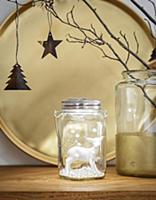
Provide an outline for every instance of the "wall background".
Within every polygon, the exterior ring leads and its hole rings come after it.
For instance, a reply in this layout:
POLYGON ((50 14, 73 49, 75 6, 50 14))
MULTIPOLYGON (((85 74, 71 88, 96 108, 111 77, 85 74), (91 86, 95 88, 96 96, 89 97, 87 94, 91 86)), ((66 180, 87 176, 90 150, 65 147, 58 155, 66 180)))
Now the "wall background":
MULTIPOLYGON (((28 155, 20 150, 13 144, 9 141, 5 135, 0 130, 0 165, 40 165, 44 164, 44 163, 33 158, 28 155)), ((11 3, 7 2, 7 0, 0 0, 0 25, 6 17, 12 12, 14 11, 15 7, 15 5, 11 3)), ((152 7, 148 2, 148 0, 143 0, 145 1, 138 0, 144 7, 152 13, 153 12, 153 8, 152 7)), ((133 6, 132 5, 129 0, 121 0, 124 2, 133 9, 140 14, 144 19, 144 17, 141 12, 140 12, 133 6)), ((27 0, 20 0, 18 1, 22 3, 27 2, 27 0)))

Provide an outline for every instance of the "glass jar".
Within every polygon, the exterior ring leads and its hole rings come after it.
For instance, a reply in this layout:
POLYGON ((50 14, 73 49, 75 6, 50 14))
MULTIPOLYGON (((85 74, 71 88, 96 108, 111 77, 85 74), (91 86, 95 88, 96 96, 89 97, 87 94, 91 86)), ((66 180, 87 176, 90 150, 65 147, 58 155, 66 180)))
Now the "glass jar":
POLYGON ((156 70, 143 70, 141 71, 135 71, 123 72, 123 76, 125 80, 117 85, 116 90, 116 116, 117 124, 116 147, 116 160, 117 170, 119 174, 126 175, 152 177, 156 177, 156 70))
POLYGON ((58 140, 58 163, 59 173, 60 177, 62 177, 75 180, 100 178, 104 177, 106 168, 105 146, 106 136, 106 129, 105 124, 106 112, 101 109, 101 105, 100 101, 96 100, 90 100, 82 98, 78 99, 68 99, 62 102, 62 111, 58 112, 55 112, 56 125, 58 140))

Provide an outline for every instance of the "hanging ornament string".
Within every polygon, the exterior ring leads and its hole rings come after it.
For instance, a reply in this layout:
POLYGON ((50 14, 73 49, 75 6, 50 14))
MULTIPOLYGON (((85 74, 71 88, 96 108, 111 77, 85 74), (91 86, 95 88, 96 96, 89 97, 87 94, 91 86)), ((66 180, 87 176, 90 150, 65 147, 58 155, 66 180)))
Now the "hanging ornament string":
POLYGON ((14 2, 16 5, 16 16, 15 20, 16 28, 16 50, 15 57, 16 63, 12 68, 11 73, 8 77, 9 79, 6 83, 7 85, 4 90, 31 90, 31 88, 27 85, 27 81, 25 79, 24 71, 22 70, 22 66, 20 66, 18 61, 19 45, 19 4, 17 0, 14 1, 14 2))
POLYGON ((47 16, 49 28, 49 32, 51 32, 52 26, 52 15, 48 10, 47 12, 47 16))
POLYGON ((52 33, 52 15, 48 10, 47 12, 47 17, 48 21, 49 31, 48 35, 47 40, 42 42, 43 41, 37 41, 44 47, 44 51, 42 57, 42 58, 46 57, 49 53, 50 54, 56 58, 58 58, 56 50, 56 47, 63 41, 61 40, 54 40, 52 33))
POLYGON ((16 64, 18 64, 18 59, 19 45, 19 8, 18 1, 17 0, 15 1, 16 5, 16 17, 15 21, 16 27, 16 54, 15 58, 16 60, 16 64))

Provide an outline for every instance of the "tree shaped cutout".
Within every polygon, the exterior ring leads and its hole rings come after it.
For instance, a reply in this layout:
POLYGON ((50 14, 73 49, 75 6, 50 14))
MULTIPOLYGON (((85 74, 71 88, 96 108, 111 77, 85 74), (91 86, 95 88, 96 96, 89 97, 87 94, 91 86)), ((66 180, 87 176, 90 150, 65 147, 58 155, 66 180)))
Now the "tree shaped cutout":
POLYGON ((5 89, 6 90, 31 90, 27 85, 26 83, 28 82, 25 80, 25 76, 23 74, 23 70, 22 70, 20 65, 19 64, 15 64, 17 65, 14 65, 12 71, 11 69, 11 74, 8 78, 10 79, 6 82, 7 86, 5 89))

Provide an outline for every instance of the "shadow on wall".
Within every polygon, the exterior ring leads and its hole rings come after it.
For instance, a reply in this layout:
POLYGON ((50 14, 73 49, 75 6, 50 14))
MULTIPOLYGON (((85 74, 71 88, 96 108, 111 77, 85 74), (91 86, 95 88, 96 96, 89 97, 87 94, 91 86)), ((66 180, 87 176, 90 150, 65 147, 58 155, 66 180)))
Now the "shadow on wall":
POLYGON ((38 159, 33 158, 25 153, 19 149, 11 142, 9 140, 4 134, 1 130, 0 133, 0 165, 5 165, 3 166, 10 165, 44 165, 46 164, 42 162, 37 160, 38 159))

